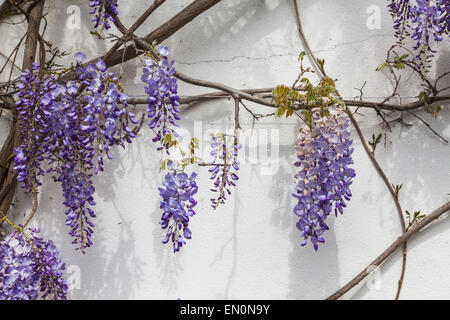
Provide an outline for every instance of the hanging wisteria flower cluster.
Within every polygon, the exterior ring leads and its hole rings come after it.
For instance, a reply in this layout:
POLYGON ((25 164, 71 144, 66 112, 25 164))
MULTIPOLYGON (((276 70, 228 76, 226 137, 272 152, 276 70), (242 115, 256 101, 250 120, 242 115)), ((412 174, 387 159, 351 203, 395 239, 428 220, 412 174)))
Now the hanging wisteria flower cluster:
POLYGON ((198 187, 195 180, 198 174, 194 172, 190 176, 184 172, 178 171, 172 161, 169 161, 168 165, 170 172, 166 174, 164 182, 158 189, 162 198, 160 203, 160 207, 163 211, 160 223, 162 229, 167 229, 166 237, 163 241, 164 245, 171 240, 174 252, 178 252, 182 246, 186 244, 185 239, 191 239, 192 235, 189 225, 190 218, 196 214, 193 208, 196 206, 197 202, 194 197, 198 190, 198 187))
POLYGON ((405 37, 410 36, 415 42, 413 49, 417 52, 414 61, 417 68, 423 72, 427 72, 430 68, 431 61, 437 51, 432 49, 432 40, 439 42, 444 40, 444 35, 449 34, 450 30, 450 1, 446 0, 415 0, 415 4, 408 0, 389 0, 388 7, 394 20, 395 35, 399 39, 399 43, 403 44, 405 37))
MULTIPOLYGON (((209 171, 211 174, 210 179, 214 181, 214 188, 210 190, 218 194, 217 198, 211 198, 212 206, 215 210, 220 204, 224 204, 226 199, 227 194, 231 195, 230 186, 236 186, 235 181, 239 179, 236 173, 239 169, 238 151, 241 147, 241 145, 230 141, 227 141, 229 136, 219 133, 219 134, 212 136, 211 149, 210 155, 213 157, 210 163, 212 165, 209 171)), ((233 139, 235 137, 229 137, 233 139)))
POLYGON ((114 17, 110 14, 118 15, 118 11, 117 6, 118 8, 117 0, 91 0, 89 5, 92 9, 89 13, 94 15, 92 19, 95 28, 102 26, 102 28, 109 29, 111 28, 110 22, 114 22, 114 17))
POLYGON ((320 109, 312 109, 311 114, 311 127, 306 127, 302 129, 296 141, 297 158, 298 160, 295 164, 300 170, 295 176, 296 189, 292 196, 298 200, 293 212, 298 216, 297 229, 301 232, 302 246, 306 245, 309 238, 314 248, 318 250, 318 243, 324 242, 323 233, 329 229, 325 221, 334 208, 334 214, 343 213, 343 209, 346 205, 345 200, 350 200, 352 194, 349 188, 355 175, 355 171, 349 167, 353 162, 351 155, 353 151, 349 128, 349 121, 344 115, 340 106, 329 107, 330 117, 322 116, 320 109))
POLYGON ((388 8, 390 13, 394 20, 394 26, 395 35, 401 45, 406 37, 410 35, 406 27, 409 26, 409 20, 411 15, 410 12, 410 0, 389 0, 388 8))
POLYGON ((166 46, 158 49, 159 58, 150 58, 143 70, 142 81, 146 84, 145 91, 148 96, 148 118, 150 118, 149 127, 155 131, 156 135, 153 139, 153 143, 160 141, 161 145, 157 150, 165 150, 168 154, 171 144, 172 138, 178 136, 174 129, 170 126, 180 126, 175 122, 180 120, 179 114, 179 97, 177 91, 177 80, 175 77, 176 72, 173 66, 175 60, 169 61, 168 56, 169 52, 166 46))
POLYGON ((27 192, 36 191, 41 183, 38 178, 46 172, 51 173, 54 180, 61 183, 66 207, 66 223, 71 229, 69 234, 74 238, 73 242, 83 251, 92 244, 91 238, 94 226, 91 220, 96 215, 90 207, 96 205, 93 196, 95 190, 91 177, 103 170, 104 155, 111 159, 110 147, 115 144, 123 145, 135 136, 129 127, 129 123, 137 123, 132 113, 126 111, 128 96, 123 93, 118 79, 113 73, 107 72, 106 63, 99 59, 96 64, 81 65, 85 58, 83 53, 76 54, 78 80, 65 84, 57 82, 52 75, 41 73, 38 65, 34 64, 32 71, 26 70, 21 77, 21 82, 18 86, 20 99, 17 103, 18 117, 22 143, 15 151, 15 169, 18 174, 18 179, 27 192))
POLYGON ((51 240, 47 241, 38 236, 39 229, 30 228, 27 235, 19 225, 14 233, 10 235, 4 240, 0 242, 0 300, 35 300, 39 298, 44 298, 66 300, 68 288, 68 283, 64 278, 63 273, 65 269, 65 264, 63 263, 55 246, 51 240))

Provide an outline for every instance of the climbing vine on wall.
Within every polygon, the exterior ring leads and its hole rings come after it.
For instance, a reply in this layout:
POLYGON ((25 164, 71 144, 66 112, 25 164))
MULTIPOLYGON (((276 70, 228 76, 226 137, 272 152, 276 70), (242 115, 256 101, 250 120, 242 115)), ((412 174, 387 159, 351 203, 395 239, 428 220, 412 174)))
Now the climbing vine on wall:
MULTIPOLYGON (((292 178, 292 195, 296 203, 290 210, 297 217, 298 244, 305 247, 309 242, 316 251, 325 240, 330 218, 343 214, 352 197, 352 182, 359 177, 353 166, 353 153, 365 151, 385 183, 396 205, 402 228, 399 238, 371 264, 379 265, 399 247, 403 247, 403 266, 396 297, 400 295, 406 263, 406 245, 408 238, 450 209, 449 202, 429 214, 402 210, 399 200, 402 184, 393 184, 384 173, 375 156, 376 148, 382 141, 382 134, 374 134, 368 142, 362 134, 356 119, 358 108, 370 108, 376 111, 385 126, 390 127, 386 112, 409 112, 419 119, 444 143, 449 142, 414 112, 423 109, 435 117, 442 109, 441 102, 450 100, 439 82, 450 75, 450 71, 430 78, 438 43, 448 43, 450 31, 450 2, 446 0, 387 1, 386 6, 393 19, 393 32, 397 40, 387 52, 386 58, 373 72, 385 72, 394 80, 393 94, 378 103, 363 101, 362 87, 360 100, 345 100, 339 93, 336 79, 326 73, 326 61, 316 57, 310 47, 302 27, 298 1, 293 1, 300 36, 307 50, 298 55, 299 74, 295 82, 288 85, 282 84, 268 90, 239 90, 219 83, 193 78, 176 70, 170 49, 160 44, 190 21, 222 0, 196 0, 155 31, 144 37, 138 37, 135 32, 166 0, 155 0, 128 30, 120 21, 120 3, 116 0, 91 0, 87 4, 92 22, 92 34, 103 40, 111 38, 110 33, 115 31, 114 44, 107 52, 89 60, 83 52, 64 52, 45 39, 46 20, 45 5, 49 0, 7 1, 0 6, 0 19, 15 14, 24 16, 29 28, 1 69, 3 74, 10 65, 9 80, 0 84, 0 115, 9 115, 13 125, 0 153, 0 221, 3 230, 0 245, 0 299, 67 299, 69 285, 64 273, 65 265, 54 243, 39 236, 40 230, 28 227, 39 207, 38 198, 44 176, 50 176, 59 187, 64 200, 58 209, 65 217, 65 221, 74 249, 85 255, 95 242, 95 176, 105 173, 105 161, 113 161, 112 148, 125 147, 138 138, 137 133, 150 134, 156 150, 161 154, 160 169, 164 174, 158 190, 149 190, 149 194, 160 200, 161 244, 170 244, 175 254, 181 250, 189 250, 187 244, 196 232, 188 225, 194 217, 201 219, 197 196, 199 188, 205 187, 197 182, 197 166, 208 166, 210 201, 213 210, 225 204, 239 185, 240 157, 241 153, 239 111, 246 111, 256 120, 274 115, 280 122, 288 118, 298 119, 298 134, 292 137, 292 153, 296 155, 295 174, 292 178), (186 148, 181 144, 179 129, 185 105, 229 96, 234 104, 234 133, 218 132, 212 135, 209 143, 211 160, 205 163, 198 154, 200 139, 193 137, 186 148), (144 55, 140 71, 145 99, 130 98, 121 80, 121 75, 111 71, 111 67, 144 55), (417 101, 409 104, 395 104, 390 101, 396 96, 402 72, 407 69, 418 75, 423 89, 417 93, 417 101), (17 186, 33 200, 33 207, 24 221, 13 221, 10 211, 17 186), (219 90, 208 95, 183 97, 178 91, 179 80, 194 85, 219 90), (245 100, 276 110, 265 115, 257 114, 245 105, 245 100), (22 47, 25 51, 20 76, 13 77, 18 52, 22 47), (146 106, 145 113, 139 117, 130 111, 129 104, 146 106), (60 65, 59 60, 69 54, 74 57, 70 66, 60 65), (354 150, 353 135, 361 139, 364 150, 354 150), (44 32, 39 26, 45 21, 44 32), (176 161, 174 154, 182 155, 176 161)), ((329 298, 339 298, 364 278, 369 272, 365 270, 329 298)))

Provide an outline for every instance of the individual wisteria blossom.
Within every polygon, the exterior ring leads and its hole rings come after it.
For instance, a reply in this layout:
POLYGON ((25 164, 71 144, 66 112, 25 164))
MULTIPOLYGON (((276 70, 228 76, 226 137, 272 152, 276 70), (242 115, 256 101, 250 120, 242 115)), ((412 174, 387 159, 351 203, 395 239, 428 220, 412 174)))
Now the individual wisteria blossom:
POLYGON ((44 298, 66 300, 67 298, 68 283, 64 278, 65 265, 62 261, 54 244, 51 240, 47 241, 38 236, 39 229, 30 228, 27 235, 19 226, 16 231, 4 240, 0 242, 0 300, 35 300, 39 298, 44 298))
POLYGON ((91 0, 89 5, 92 9, 89 13, 94 15, 92 19, 95 28, 102 26, 102 28, 109 29, 111 28, 110 22, 114 22, 114 17, 111 15, 118 15, 118 8, 117 10, 118 5, 117 0, 91 0))
POLYGON ((220 204, 224 204, 226 199, 227 194, 231 195, 230 186, 237 186, 235 181, 239 179, 237 172, 239 169, 238 151, 241 147, 241 145, 230 141, 227 142, 227 136, 223 134, 212 136, 211 150, 210 154, 212 157, 210 164, 212 165, 209 171, 211 174, 210 179, 214 181, 214 188, 210 190, 218 194, 217 198, 211 198, 212 206, 215 210, 220 204))
POLYGON ((164 245, 171 240, 174 252, 178 252, 182 246, 186 244, 186 239, 191 239, 192 235, 189 225, 190 218, 196 214, 193 208, 196 206, 197 202, 194 197, 198 190, 198 187, 195 180, 198 174, 194 172, 190 176, 184 172, 179 172, 175 167, 172 161, 168 161, 168 165, 170 172, 166 174, 164 182, 158 189, 162 198, 160 203, 160 207, 163 211, 160 223, 162 229, 167 229, 166 237, 163 241, 164 245))
POLYGON ((412 49, 417 51, 414 61, 416 66, 420 71, 425 73, 430 69, 432 60, 436 51, 432 49, 432 40, 439 42, 444 40, 444 35, 449 33, 450 9, 450 1, 446 0, 415 0, 415 2, 407 0, 390 0, 388 7, 394 19, 395 36, 399 39, 399 44, 403 45, 405 37, 409 36, 416 42, 412 49))
POLYGON ((177 137, 178 135, 172 127, 179 127, 176 121, 180 120, 179 111, 179 97, 177 91, 178 84, 175 76, 176 72, 173 66, 175 60, 169 61, 168 56, 169 52, 167 47, 160 47, 158 50, 159 57, 155 59, 151 59, 147 61, 147 65, 143 70, 142 81, 146 84, 145 89, 148 96, 148 106, 147 110, 150 120, 149 125, 150 129, 154 130, 156 134, 152 141, 162 143, 158 150, 164 150, 169 153, 171 137, 177 137))
POLYGON ((325 221, 334 208, 336 217, 338 212, 342 214, 347 201, 351 198, 352 194, 349 188, 355 175, 355 171, 349 167, 353 162, 351 155, 353 151, 349 128, 349 121, 344 115, 340 106, 329 107, 331 115, 322 117, 320 110, 312 110, 311 119, 311 127, 306 127, 302 129, 296 141, 297 159, 295 166, 299 167, 299 171, 295 176, 296 189, 292 196, 299 201, 293 210, 299 219, 296 225, 301 234, 302 246, 306 245, 309 238, 314 248, 318 250, 318 243, 324 242, 323 233, 329 228, 325 221))
POLYGON ((96 64, 81 65, 86 58, 84 54, 79 53, 75 56, 78 79, 67 83, 58 83, 52 75, 41 74, 39 66, 35 64, 32 71, 26 70, 22 75, 18 95, 20 99, 17 103, 18 119, 22 143, 15 151, 15 169, 18 174, 18 180, 27 192, 36 191, 40 184, 39 177, 49 172, 54 180, 61 183, 66 209, 66 223, 71 229, 69 234, 74 237, 73 243, 83 251, 92 244, 91 238, 94 226, 91 220, 95 215, 91 207, 95 205, 93 195, 95 191, 92 180, 93 176, 103 170, 104 156, 111 158, 110 149, 115 143, 123 146, 136 136, 129 127, 130 123, 137 123, 132 113, 126 110, 128 97, 124 92, 115 73, 108 72, 105 62, 99 59, 96 64))

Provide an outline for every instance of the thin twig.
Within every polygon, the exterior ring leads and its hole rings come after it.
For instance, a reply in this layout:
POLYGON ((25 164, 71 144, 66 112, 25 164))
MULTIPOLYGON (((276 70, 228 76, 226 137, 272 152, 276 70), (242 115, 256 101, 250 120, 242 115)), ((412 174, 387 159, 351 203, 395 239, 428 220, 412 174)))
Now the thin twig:
POLYGON ((448 145, 449 141, 443 137, 437 132, 432 128, 430 124, 420 117, 412 112, 408 111, 408 113, 416 118, 426 125, 429 130, 431 131, 438 137, 446 143, 447 143, 448 145))
POLYGON ((23 227, 26 227, 34 216, 37 210, 38 206, 38 201, 37 194, 35 190, 32 191, 33 199, 33 206, 30 213, 28 215, 23 224, 23 227))
MULTIPOLYGON (((103 57, 103 60, 107 60, 111 55, 117 51, 124 42, 128 41, 130 37, 147 19, 158 7, 166 1, 167 0, 155 0, 151 6, 138 18, 128 30, 114 45, 103 57)), ((116 17, 113 13, 113 17, 115 18, 116 17)), ((126 51, 125 49, 124 52, 126 51)))
POLYGON ((234 145, 240 144, 239 143, 239 130, 241 129, 239 117, 240 105, 240 100, 238 97, 234 97, 235 101, 234 118, 235 123, 234 134, 234 145))

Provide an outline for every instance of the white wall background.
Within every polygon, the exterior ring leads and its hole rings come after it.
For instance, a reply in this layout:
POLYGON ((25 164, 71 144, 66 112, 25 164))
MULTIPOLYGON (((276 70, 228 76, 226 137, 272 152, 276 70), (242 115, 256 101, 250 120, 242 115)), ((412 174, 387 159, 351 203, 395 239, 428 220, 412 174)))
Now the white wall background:
MULTIPOLYGON (((352 187, 353 197, 342 217, 329 217, 331 229, 326 235, 326 242, 315 253, 310 245, 301 248, 299 233, 295 226, 293 190, 294 159, 293 142, 298 126, 294 119, 287 121, 270 118, 259 121, 253 132, 260 149, 243 148, 247 154, 273 149, 272 172, 260 164, 269 156, 259 156, 256 164, 247 162, 241 167, 238 187, 228 203, 214 212, 211 208, 207 168, 195 168, 200 174, 197 213, 191 223, 193 238, 179 254, 173 254, 171 246, 160 244, 165 233, 159 226, 160 213, 158 187, 164 176, 158 172, 160 155, 151 142, 151 132, 144 127, 138 138, 125 151, 118 148, 114 151, 115 159, 106 163, 106 173, 96 179, 97 219, 93 246, 85 256, 73 250, 66 226, 60 186, 47 179, 40 193, 40 207, 33 221, 46 237, 54 240, 71 271, 79 272, 80 287, 71 291, 71 298, 78 299, 321 299, 332 293, 364 268, 400 234, 399 220, 391 197, 370 162, 355 133, 354 168, 358 174, 352 187), (271 144, 264 143, 264 135, 268 135, 271 144)), ((287 0, 224 0, 178 32, 165 43, 170 49, 179 71, 201 79, 221 82, 239 88, 273 87, 278 84, 291 84, 297 76, 297 55, 304 49, 298 35, 293 4, 287 0)), ((302 22, 311 46, 317 55, 326 59, 327 72, 338 80, 338 88, 345 97, 352 98, 360 94, 355 89, 367 81, 364 92, 367 100, 378 101, 392 91, 392 83, 387 74, 374 71, 394 42, 391 16, 387 12, 385 0, 301 0, 300 5, 302 22), (379 28, 369 29, 367 22, 378 11, 380 15, 379 28)), ((367 138, 374 133, 387 132, 387 145, 378 147, 376 155, 392 182, 404 185, 400 197, 404 210, 429 212, 449 200, 450 149, 414 118, 405 114, 403 120, 415 126, 406 128, 395 122, 392 133, 384 130, 374 112, 365 110, 358 120, 367 138)), ((435 223, 409 242, 408 260, 402 298, 417 299, 448 298, 450 294, 450 221, 445 215, 439 223, 435 223)), ((105 52, 110 44, 96 40, 89 32, 92 28, 86 1, 47 1, 48 22, 47 38, 69 53, 68 63, 77 51, 84 51, 90 59, 105 52), (81 6, 80 29, 73 29, 72 12, 67 8, 73 4, 81 6)), ((233 128, 233 102, 224 99, 198 105, 183 112, 183 126, 195 135, 209 137, 205 130, 233 128)), ((346 299, 389 299, 394 298, 401 266, 401 255, 398 251, 378 272, 378 287, 362 284, 346 295, 346 299)), ((148 33, 191 2, 187 0, 167 0, 138 31, 141 36, 148 33)), ((122 73, 129 95, 142 96, 144 92, 140 79, 142 64, 139 58, 113 69, 122 73)), ((130 25, 152 1, 122 0, 119 4, 120 15, 125 25, 130 25)), ((1 51, 8 54, 25 30, 25 26, 2 25, 0 30, 4 40, 1 51)), ((443 137, 450 138, 449 109, 445 107, 436 120, 424 112, 419 112, 443 137)), ((402 102, 410 102, 419 91, 416 79, 405 72, 401 88, 402 102)), ((441 47, 431 76, 450 69, 450 47, 446 45, 441 47)), ((15 209, 17 222, 29 209, 31 200, 18 192, 15 209)), ((211 91, 180 83, 180 94, 188 95, 211 91)), ((251 118, 242 110, 242 125, 247 136, 252 135, 251 118)), ((0 144, 6 137, 9 126, 7 120, 1 120, 0 144)), ((250 107, 261 113, 274 111, 248 103, 250 107)))

